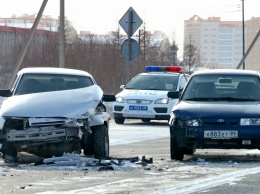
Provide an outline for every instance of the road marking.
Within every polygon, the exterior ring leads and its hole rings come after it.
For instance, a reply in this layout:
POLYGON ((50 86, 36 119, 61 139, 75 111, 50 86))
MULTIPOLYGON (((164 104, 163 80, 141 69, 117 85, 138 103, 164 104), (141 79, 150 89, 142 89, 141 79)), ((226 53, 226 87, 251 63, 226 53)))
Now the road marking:
POLYGON ((232 183, 232 182, 240 180, 245 176, 247 175, 260 173, 260 167, 257 167, 248 169, 245 170, 237 171, 216 176, 203 179, 201 179, 183 184, 179 186, 169 189, 163 191, 155 192, 155 194, 180 194, 185 193, 185 194, 189 193, 193 193, 199 191, 209 188, 228 183, 232 183))

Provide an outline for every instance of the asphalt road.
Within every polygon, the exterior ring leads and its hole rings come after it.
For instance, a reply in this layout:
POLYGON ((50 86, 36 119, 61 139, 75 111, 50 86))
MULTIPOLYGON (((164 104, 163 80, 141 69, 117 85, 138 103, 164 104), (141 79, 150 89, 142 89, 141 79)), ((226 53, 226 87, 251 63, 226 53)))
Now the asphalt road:
POLYGON ((232 184, 228 183, 207 189, 197 192, 193 193, 196 194, 206 193, 209 194, 259 194, 260 188, 259 181, 260 177, 260 173, 256 173, 258 174, 255 174, 248 176, 245 177, 240 180, 234 181, 232 184))
POLYGON ((21 154, 27 159, 22 163, 16 165, 10 164, 5 164, 0 158, 0 189, 1 193, 42 193, 46 194, 63 193, 108 193, 113 193, 120 194, 133 193, 142 194, 153 193, 157 194, 162 193, 241 193, 257 193, 260 168, 259 164, 260 158, 260 152, 256 150, 197 150, 193 156, 185 156, 184 161, 175 161, 170 159, 169 150, 169 141, 167 125, 159 122, 147 124, 136 122, 132 122, 122 125, 111 124, 110 138, 119 138, 118 142, 114 140, 110 148, 110 156, 114 158, 131 158, 138 157, 152 160, 144 162, 133 163, 126 161, 124 165, 113 165, 112 168, 101 168, 100 166, 80 168, 73 166, 34 166, 35 156, 28 155, 24 153, 21 154), (153 137, 152 133, 159 133, 158 138, 153 137), (148 135, 143 138, 145 129, 148 135), (121 134, 121 137, 116 135, 121 134))

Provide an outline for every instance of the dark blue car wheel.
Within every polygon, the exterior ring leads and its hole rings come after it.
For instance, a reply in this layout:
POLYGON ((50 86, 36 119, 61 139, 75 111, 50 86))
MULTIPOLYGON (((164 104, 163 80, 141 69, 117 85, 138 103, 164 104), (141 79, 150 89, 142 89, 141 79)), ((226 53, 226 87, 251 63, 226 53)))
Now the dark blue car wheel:
POLYGON ((184 151, 185 148, 179 147, 178 146, 176 139, 172 138, 170 140, 170 151, 171 159, 176 160, 183 160, 184 156, 184 153, 185 149, 184 151))

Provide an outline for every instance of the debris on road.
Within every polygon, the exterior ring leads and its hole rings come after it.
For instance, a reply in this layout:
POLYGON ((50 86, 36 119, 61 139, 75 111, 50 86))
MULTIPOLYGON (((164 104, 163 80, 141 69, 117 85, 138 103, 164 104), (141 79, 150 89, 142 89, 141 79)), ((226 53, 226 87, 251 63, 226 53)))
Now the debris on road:
POLYGON ((58 157, 46 158, 41 160, 34 163, 35 166, 43 165, 62 166, 75 166, 79 168, 83 168, 89 166, 101 166, 98 171, 105 170, 114 170, 113 166, 117 166, 140 167, 144 167, 148 165, 146 164, 152 164, 153 162, 153 158, 150 158, 146 159, 145 156, 142 156, 141 159, 139 157, 127 158, 115 158, 101 159, 97 159, 89 157, 75 156, 61 156, 63 157, 58 157))
POLYGON ((198 157, 197 162, 205 162, 205 159, 199 158, 198 157))

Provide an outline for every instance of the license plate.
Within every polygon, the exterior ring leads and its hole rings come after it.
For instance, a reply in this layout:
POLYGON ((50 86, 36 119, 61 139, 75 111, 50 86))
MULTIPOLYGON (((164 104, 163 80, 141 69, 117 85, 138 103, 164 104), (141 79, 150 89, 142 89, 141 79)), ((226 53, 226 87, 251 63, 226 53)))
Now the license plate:
POLYGON ((215 130, 211 131, 204 131, 204 138, 217 139, 225 139, 238 138, 238 131, 234 130, 225 131, 219 130, 215 130))
POLYGON ((146 106, 129 106, 129 110, 133 110, 146 111, 148 110, 148 107, 146 106))

